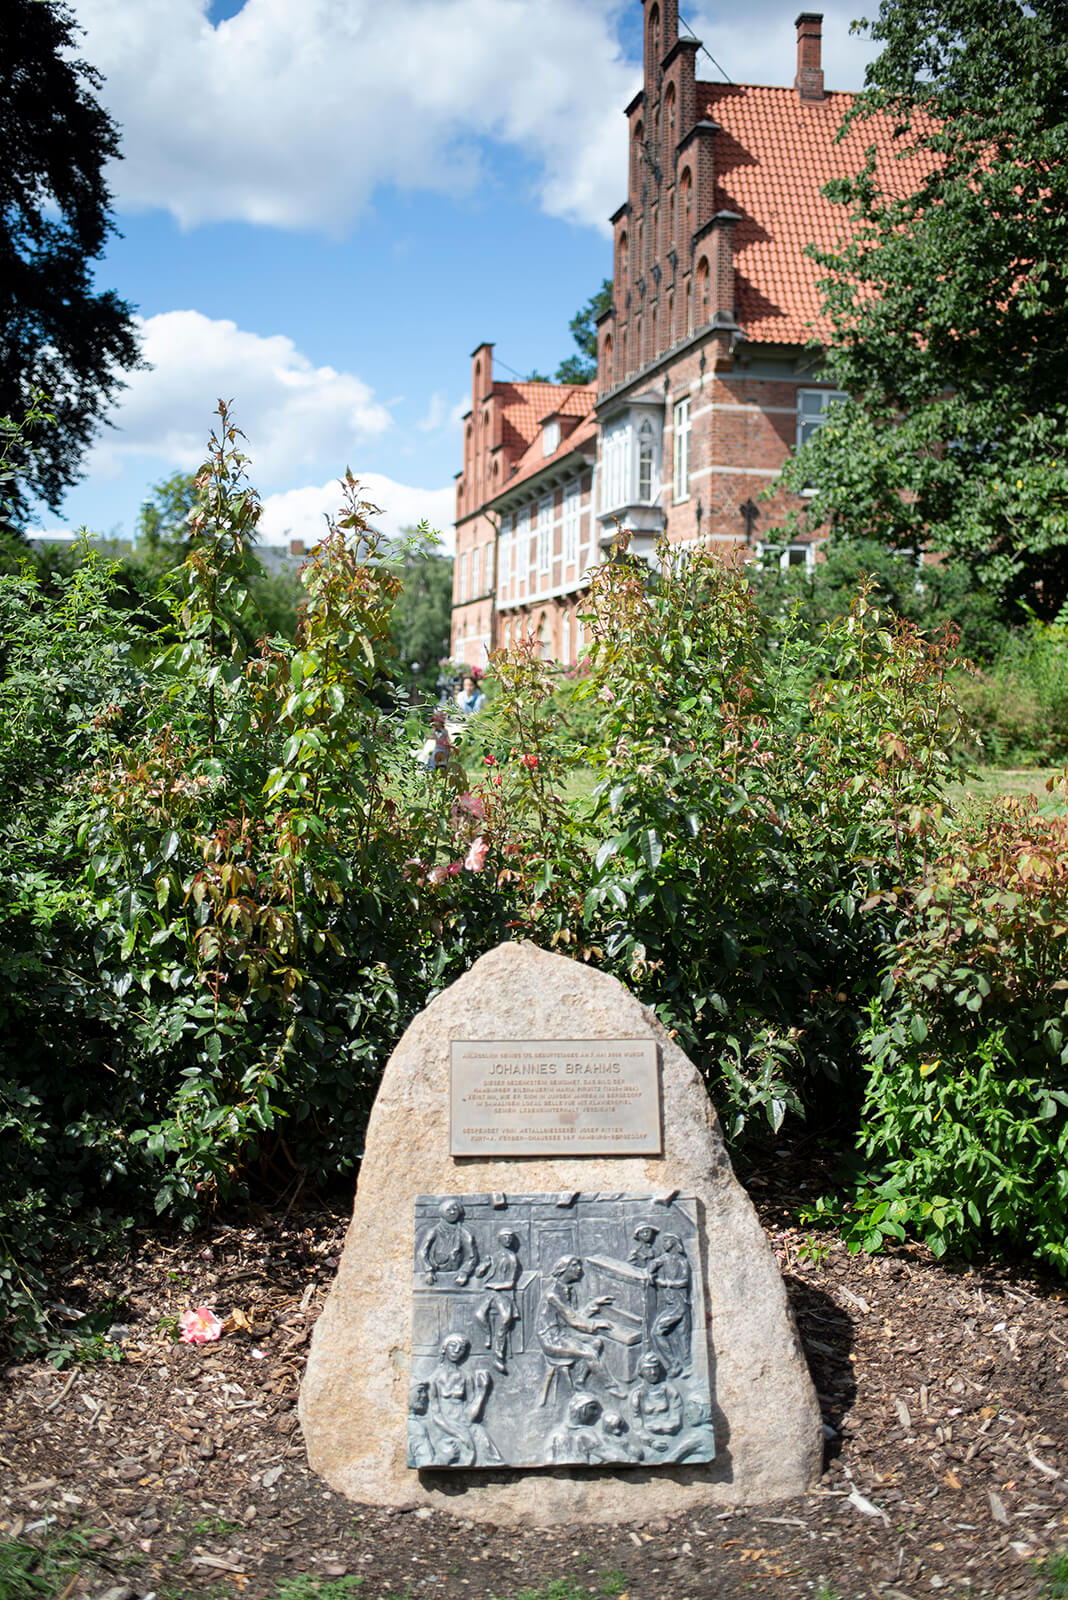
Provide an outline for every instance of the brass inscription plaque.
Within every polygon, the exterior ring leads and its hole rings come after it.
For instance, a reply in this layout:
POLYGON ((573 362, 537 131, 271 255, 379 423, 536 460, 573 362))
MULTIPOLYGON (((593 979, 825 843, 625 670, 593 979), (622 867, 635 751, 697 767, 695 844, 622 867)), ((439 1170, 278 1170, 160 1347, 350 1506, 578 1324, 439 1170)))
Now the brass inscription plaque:
POLYGON ((650 1039, 587 1039, 536 1041, 452 1041, 451 1049, 450 1149, 453 1156, 514 1156, 555 1154, 656 1155, 662 1151, 657 1045, 650 1039))

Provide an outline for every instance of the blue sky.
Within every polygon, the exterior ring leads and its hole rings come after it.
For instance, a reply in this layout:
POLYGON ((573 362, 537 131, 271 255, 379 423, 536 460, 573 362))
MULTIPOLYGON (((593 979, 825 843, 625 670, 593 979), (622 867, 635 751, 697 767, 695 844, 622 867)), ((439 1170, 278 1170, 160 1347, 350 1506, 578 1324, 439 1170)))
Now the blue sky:
MULTIPOLYGON (((264 537, 314 536, 344 468, 351 465, 393 528, 427 517, 447 535, 473 346, 487 338, 514 371, 550 370, 571 350, 567 321, 610 271, 608 216, 625 193, 623 106, 639 85, 640 0, 277 0, 74 0, 85 56, 106 76, 101 98, 123 130, 124 159, 109 171, 118 229, 97 276, 138 308, 150 370, 134 374, 63 507, 62 523, 128 536, 150 485, 201 460, 217 398, 233 399, 265 505, 264 537)), ((796 0, 753 0, 743 14, 704 3, 683 13, 732 80, 788 84, 794 75, 796 0)), ((824 60, 829 88, 859 88, 871 45, 849 36, 849 9, 824 11, 824 60)), ((701 76, 722 75, 702 56, 701 76)))

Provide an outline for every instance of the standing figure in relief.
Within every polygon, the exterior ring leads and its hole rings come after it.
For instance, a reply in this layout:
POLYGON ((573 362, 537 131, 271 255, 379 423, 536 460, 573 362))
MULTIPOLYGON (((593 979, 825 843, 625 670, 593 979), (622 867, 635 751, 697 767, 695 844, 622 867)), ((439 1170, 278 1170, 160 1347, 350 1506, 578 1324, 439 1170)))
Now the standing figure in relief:
POLYGON ((438 1274, 446 1272, 455 1274, 455 1283, 460 1286, 466 1285, 477 1265, 478 1259, 477 1249, 472 1233, 463 1225, 464 1209, 459 1200, 447 1197, 439 1207, 439 1221, 428 1230, 420 1246, 419 1257, 424 1267, 425 1283, 434 1286, 438 1274))
POLYGON ((643 1341, 646 1346, 650 1344, 651 1332, 656 1314, 656 1297, 652 1279, 652 1268, 657 1256, 656 1240, 659 1229, 651 1223, 644 1223, 635 1228, 632 1237, 634 1242, 627 1258, 628 1263, 638 1268, 644 1274, 643 1291, 643 1341))
POLYGON ((639 1380, 636 1388, 631 1392, 630 1401, 637 1427, 644 1441, 660 1455, 669 1451, 683 1424, 683 1402, 677 1389, 667 1381, 664 1367, 656 1354, 651 1352, 642 1358, 638 1370, 639 1380))
POLYGON ((601 1307, 611 1303, 612 1296, 597 1297, 580 1308, 577 1304, 577 1286, 584 1275, 581 1260, 574 1256, 564 1256, 554 1264, 544 1290, 537 1318, 536 1333, 549 1367, 541 1404, 546 1404, 554 1372, 561 1368, 568 1371, 574 1388, 583 1389, 591 1375, 596 1376, 610 1393, 620 1393, 602 1360, 604 1343, 597 1335, 610 1331, 610 1324, 597 1318, 601 1307))
POLYGON ((652 1352, 658 1356, 668 1377, 687 1375, 691 1365, 692 1329, 692 1272, 681 1239, 674 1233, 665 1233, 661 1240, 661 1252, 652 1263, 650 1270, 650 1283, 655 1303, 655 1313, 647 1338, 652 1352))
POLYGON ((478 1268, 478 1276, 485 1278, 489 1293, 476 1309, 475 1317, 486 1333, 486 1348, 493 1350, 493 1364, 499 1373, 506 1374, 510 1332, 520 1320, 515 1291, 521 1272, 518 1235, 508 1229, 501 1229, 496 1236, 500 1249, 478 1268))
POLYGON ((477 1464, 500 1464, 503 1459, 480 1421, 492 1383, 489 1373, 481 1370, 471 1372, 464 1369, 470 1350, 469 1341, 461 1335, 451 1334, 442 1342, 439 1360, 428 1382, 431 1419, 446 1442, 450 1464, 467 1467, 477 1464))

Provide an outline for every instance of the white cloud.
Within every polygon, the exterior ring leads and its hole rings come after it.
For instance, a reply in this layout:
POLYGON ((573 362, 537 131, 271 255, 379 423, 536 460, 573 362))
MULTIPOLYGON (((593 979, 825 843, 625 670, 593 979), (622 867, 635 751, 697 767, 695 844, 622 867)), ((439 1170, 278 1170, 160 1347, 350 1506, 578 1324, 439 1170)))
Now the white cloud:
POLYGON ((619 0, 356 0, 248 0, 236 15, 211 26, 207 0, 76 0, 75 11, 86 32, 83 54, 105 74, 104 101, 122 127, 124 158, 111 175, 120 208, 165 207, 185 226, 224 219, 342 232, 355 220, 378 184, 456 193, 471 189, 482 176, 484 139, 516 145, 540 167, 540 203, 552 214, 601 227, 623 192, 625 148, 620 110, 638 86, 638 69, 624 61, 614 28, 619 0))
MULTIPOLYGON (((452 487, 427 490, 401 484, 381 474, 370 472, 359 476, 362 497, 382 511, 370 519, 375 527, 391 537, 399 534, 403 528, 417 525, 424 519, 442 535, 444 553, 453 554, 455 494, 452 487)), ((267 543, 280 543, 292 538, 302 538, 309 548, 323 536, 326 516, 336 514, 342 503, 342 492, 336 479, 320 485, 298 488, 266 497, 259 527, 260 538, 267 543)))
POLYGON ((357 446, 391 427, 391 415, 359 377, 327 366, 315 367, 285 335, 263 336, 240 329, 230 320, 213 320, 194 310, 162 313, 141 323, 143 354, 150 367, 132 373, 110 420, 115 424, 103 432, 86 463, 94 476, 115 477, 132 457, 163 457, 176 469, 190 470, 202 462, 218 399, 234 400, 234 421, 247 436, 255 482, 275 484, 299 471, 310 472, 355 460, 357 446))
POLYGON ((423 432, 435 432, 444 428, 455 429, 461 421, 470 405, 470 398, 465 396, 449 406, 447 392, 438 390, 434 392, 431 396, 426 414, 415 425, 417 429, 423 432))

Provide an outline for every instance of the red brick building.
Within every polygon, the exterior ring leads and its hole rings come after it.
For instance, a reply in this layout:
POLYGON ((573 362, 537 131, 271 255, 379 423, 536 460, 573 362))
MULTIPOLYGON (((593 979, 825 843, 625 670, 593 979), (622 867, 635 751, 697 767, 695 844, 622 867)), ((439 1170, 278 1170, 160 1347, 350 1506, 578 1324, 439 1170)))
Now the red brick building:
MULTIPOLYGON (((582 642, 575 612, 588 570, 611 542, 618 520, 636 533, 632 549, 647 554, 662 531, 674 542, 771 554, 761 533, 788 509, 786 497, 760 502, 790 451, 822 420, 835 395, 808 343, 820 334, 818 268, 804 253, 806 244, 835 245, 846 217, 820 195, 824 183, 861 170, 868 144, 889 142, 889 130, 866 122, 836 145, 835 136, 852 96, 824 90, 819 14, 798 16, 796 77, 792 89, 700 81, 696 75, 699 41, 678 34, 677 0, 644 0, 644 85, 625 110, 630 165, 627 198, 614 214, 613 306, 599 324, 597 384, 584 388, 493 381, 491 344, 473 355, 472 409, 465 419, 464 465, 457 482, 457 551, 453 622, 453 657, 481 665, 489 650, 523 632, 536 634, 546 655, 570 664, 582 642)), ((774 551, 783 564, 812 562, 811 543, 774 551)), ((905 161, 902 176, 911 189, 921 173, 905 161)))

